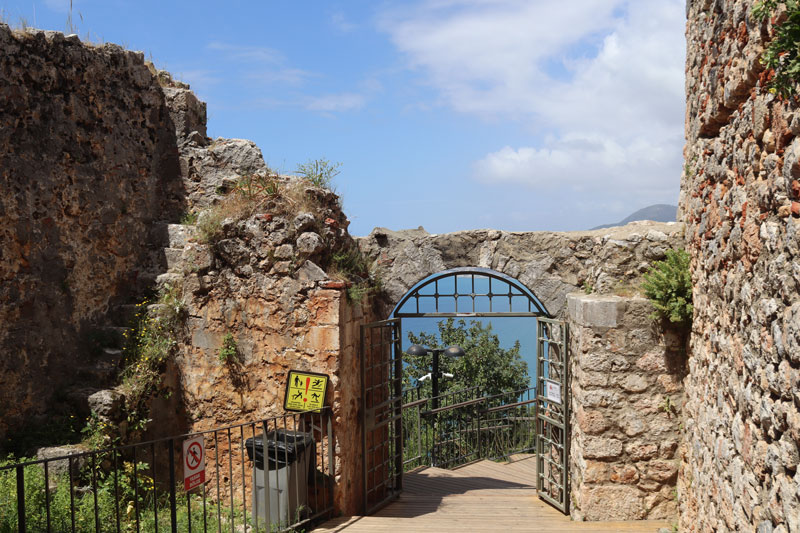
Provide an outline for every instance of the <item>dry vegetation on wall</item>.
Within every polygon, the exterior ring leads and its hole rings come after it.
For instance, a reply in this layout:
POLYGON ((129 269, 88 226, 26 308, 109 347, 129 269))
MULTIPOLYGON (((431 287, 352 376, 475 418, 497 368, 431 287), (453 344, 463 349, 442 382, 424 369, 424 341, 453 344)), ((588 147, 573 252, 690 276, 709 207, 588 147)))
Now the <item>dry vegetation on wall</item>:
POLYGON ((368 293, 380 290, 380 273, 372 261, 366 259, 346 232, 346 221, 341 212, 341 201, 332 190, 332 177, 338 173, 339 165, 323 160, 317 160, 300 167, 304 174, 301 178, 281 176, 270 171, 242 176, 227 195, 212 207, 189 213, 186 218, 189 222, 196 220, 199 243, 215 246, 236 231, 237 226, 247 226, 247 219, 290 227, 308 234, 305 241, 299 240, 289 257, 275 247, 267 257, 269 264, 288 259, 288 271, 293 272, 302 261, 313 255, 323 270, 331 277, 346 282, 349 286, 348 297, 358 300, 368 293))

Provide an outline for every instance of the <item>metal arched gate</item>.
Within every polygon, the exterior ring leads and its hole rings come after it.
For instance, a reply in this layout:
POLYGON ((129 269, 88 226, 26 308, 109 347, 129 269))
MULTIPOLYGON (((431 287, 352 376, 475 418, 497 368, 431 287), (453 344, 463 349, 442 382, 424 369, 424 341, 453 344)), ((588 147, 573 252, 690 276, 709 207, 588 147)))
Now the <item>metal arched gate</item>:
POLYGON ((396 496, 402 489, 403 454, 402 415, 402 378, 401 319, 406 318, 431 317, 530 317, 536 321, 537 337, 537 369, 534 404, 537 464, 537 490, 540 498, 565 513, 569 511, 568 465, 569 437, 568 345, 566 323, 553 318, 532 291, 512 278, 489 269, 477 268, 460 268, 445 271, 427 278, 418 283, 399 301, 389 320, 362 326, 362 408, 364 439, 364 512, 368 515, 396 496))

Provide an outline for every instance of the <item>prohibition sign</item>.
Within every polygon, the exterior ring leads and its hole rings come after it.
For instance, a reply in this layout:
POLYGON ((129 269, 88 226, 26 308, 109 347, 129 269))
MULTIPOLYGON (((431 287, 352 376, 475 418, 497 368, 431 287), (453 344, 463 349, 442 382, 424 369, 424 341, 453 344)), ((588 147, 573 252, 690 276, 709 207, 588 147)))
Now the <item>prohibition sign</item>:
POLYGON ((197 437, 184 441, 183 445, 184 467, 184 486, 186 491, 190 491, 205 482, 204 440, 202 436, 197 437))
POLYGON ((202 458, 202 449, 198 442, 192 442, 188 448, 186 458, 186 463, 187 467, 191 470, 195 470, 199 464, 202 458))

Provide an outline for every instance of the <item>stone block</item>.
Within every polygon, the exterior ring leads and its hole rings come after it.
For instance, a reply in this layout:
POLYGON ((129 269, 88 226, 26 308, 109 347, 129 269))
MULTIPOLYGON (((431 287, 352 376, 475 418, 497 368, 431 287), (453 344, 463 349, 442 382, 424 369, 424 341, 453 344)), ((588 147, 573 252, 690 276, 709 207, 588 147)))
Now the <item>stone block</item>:
POLYGON ((214 268, 214 256, 209 246, 195 243, 188 243, 184 249, 182 259, 187 270, 202 273, 214 268))
POLYGON ((585 437, 584 444, 583 456, 588 459, 601 459, 606 460, 618 458, 622 455, 623 448, 623 444, 620 440, 612 438, 594 437, 585 437))
POLYGON ((583 483, 604 483, 611 480, 611 468, 609 463, 591 460, 585 460, 585 468, 583 471, 583 483))
POLYGON ((635 411, 626 408, 619 416, 618 419, 617 424, 622 431, 629 437, 640 435, 647 429, 648 425, 646 420, 635 411))
POLYGON ((647 352, 636 360, 636 367, 648 373, 653 374, 666 372, 667 368, 665 354, 663 349, 657 348, 647 352))
POLYGON ((616 405, 620 400, 620 396, 617 392, 605 390, 593 390, 589 391, 574 391, 574 399, 577 404, 581 404, 587 407, 606 407, 616 405))
POLYGON ((648 462, 644 471, 644 478, 651 480, 661 482, 661 483, 673 480, 677 476, 678 468, 678 461, 653 460, 648 462))
POLYGON ((635 466, 631 465, 621 464, 612 468, 612 472, 610 476, 610 481, 622 484, 632 484, 637 482, 639 478, 639 473, 635 466))
POLYGON ((579 325, 597 328, 615 328, 625 311, 626 303, 625 299, 617 296, 573 293, 568 295, 567 307, 569 319, 579 325))
POLYGON ((650 443, 641 441, 633 441, 625 444, 625 451, 631 461, 641 461, 654 458, 658 453, 658 445, 654 443, 650 443))
POLYGON ((340 323, 340 307, 342 295, 339 291, 333 290, 320 290, 312 292, 306 303, 306 307, 309 313, 311 325, 334 325, 340 323))
POLYGON ((167 230, 167 241, 166 245, 171 248, 184 248, 192 237, 193 238, 195 234, 195 227, 181 224, 167 224, 166 228, 167 230))
POLYGON ((640 492, 637 488, 629 486, 610 485, 612 486, 591 487, 582 491, 582 506, 581 510, 586 520, 642 520, 646 514, 640 492))
POLYGON ((296 245, 298 253, 306 255, 313 255, 319 253, 325 248, 325 244, 321 237, 317 233, 311 232, 304 232, 297 238, 296 245))
POLYGON ((302 281, 311 281, 315 282, 324 280, 328 278, 327 274, 317 265, 308 259, 297 269, 297 278, 302 281))
POLYGON ((577 417, 578 425, 581 430, 587 434, 592 435, 596 435, 604 432, 612 426, 611 422, 604 414, 597 410, 585 411, 581 410, 577 417))
POLYGON ((644 376, 630 374, 621 378, 620 385, 625 391, 638 393, 647 390, 650 385, 648 381, 644 376))
POLYGON ((121 414, 125 399, 124 395, 113 389, 105 389, 92 394, 88 398, 88 403, 90 410, 96 413, 97 415, 106 420, 116 421, 121 414))

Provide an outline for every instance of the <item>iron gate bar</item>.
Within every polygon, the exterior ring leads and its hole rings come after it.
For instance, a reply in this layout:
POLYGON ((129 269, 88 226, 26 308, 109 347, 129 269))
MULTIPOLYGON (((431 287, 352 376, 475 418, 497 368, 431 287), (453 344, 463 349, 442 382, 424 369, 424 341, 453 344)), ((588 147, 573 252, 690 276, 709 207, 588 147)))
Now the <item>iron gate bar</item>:
POLYGON ((402 378, 401 324, 399 319, 394 318, 361 326, 361 382, 362 388, 363 504, 364 514, 370 514, 396 497, 402 488, 403 457, 402 452, 402 405, 403 401, 402 378))
POLYGON ((537 491, 540 498, 558 509, 566 515, 569 511, 569 476, 568 468, 569 446, 569 346, 567 324, 561 321, 540 317, 537 329, 537 384, 536 391, 537 491), (560 403, 550 398, 546 390, 548 383, 560 386, 560 403))
POLYGON ((551 316, 545 307, 529 289, 514 279, 499 272, 484 268, 456 268, 441 272, 433 276, 429 276, 418 282, 398 303, 390 316, 397 317, 441 317, 520 316, 551 316), (514 311, 514 298, 526 298, 527 311, 514 311), (486 298, 489 307, 489 311, 476 311, 476 302, 478 298, 486 298), (420 311, 420 300, 429 300, 433 302, 434 312, 420 311), (476 291, 475 278, 488 280, 488 291, 476 291), (439 292, 440 282, 453 278, 452 291, 439 292), (470 278, 470 286, 468 292, 459 292, 459 279, 470 278), (444 311, 440 309, 440 300, 446 300, 453 303, 453 311, 444 311), (470 312, 460 308, 459 299, 469 298, 470 312), (495 310, 495 305, 498 299, 508 300, 507 305, 500 304, 508 310, 495 310), (403 307, 412 299, 414 300, 414 311, 404 311, 403 307), (494 292, 493 287, 498 284, 506 290, 494 292), (421 292, 433 287, 433 293, 428 294, 421 292))

